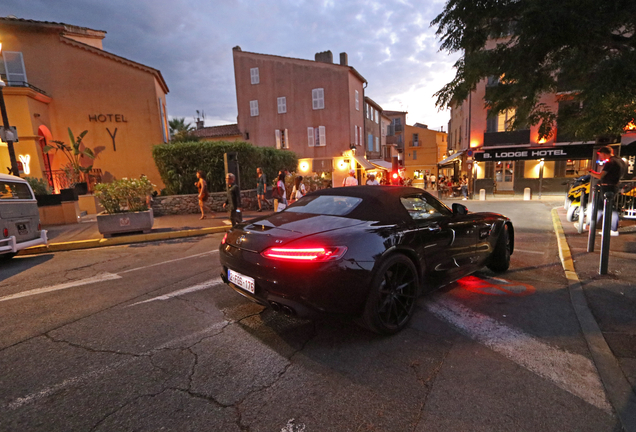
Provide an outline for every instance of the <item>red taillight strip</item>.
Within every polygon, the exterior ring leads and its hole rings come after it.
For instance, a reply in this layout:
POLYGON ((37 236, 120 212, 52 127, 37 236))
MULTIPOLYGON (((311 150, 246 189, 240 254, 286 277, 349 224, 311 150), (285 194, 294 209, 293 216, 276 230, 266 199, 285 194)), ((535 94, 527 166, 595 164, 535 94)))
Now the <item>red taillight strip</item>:
POLYGON ((261 254, 268 258, 275 259, 297 261, 321 261, 340 259, 348 249, 345 247, 319 248, 280 248, 274 247, 266 250, 261 254))
POLYGON ((221 242, 221 244, 226 244, 226 240, 227 240, 228 233, 226 232, 221 242))

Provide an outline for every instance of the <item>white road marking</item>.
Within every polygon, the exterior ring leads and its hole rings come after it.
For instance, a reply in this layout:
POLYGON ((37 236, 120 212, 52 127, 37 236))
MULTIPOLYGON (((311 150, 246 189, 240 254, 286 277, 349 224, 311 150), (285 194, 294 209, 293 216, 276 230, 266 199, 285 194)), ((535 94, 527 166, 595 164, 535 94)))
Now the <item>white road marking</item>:
POLYGON ((533 254, 545 254, 545 252, 539 251, 526 250, 514 248, 514 252, 526 253, 533 254))
POLYGON ((2 297, 0 297, 0 302, 21 298, 40 294, 50 292, 62 290, 66 289, 110 280, 121 279, 120 275, 108 273, 103 273, 90 278, 82 279, 61 284, 52 286, 35 289, 22 292, 2 297))
POLYGON ((107 373, 123 367, 133 362, 150 355, 159 350, 170 348, 176 348, 184 343, 188 345, 199 340, 206 334, 224 327, 230 322, 222 321, 197 332, 177 338, 167 342, 156 348, 146 351, 139 356, 120 361, 104 367, 96 369, 78 376, 67 379, 58 384, 47 387, 37 392, 29 394, 25 396, 17 398, 8 403, 5 407, 9 409, 14 410, 26 405, 37 401, 73 385, 82 385, 107 373))
POLYGON ((157 263, 136 268, 129 269, 118 273, 123 274, 130 272, 136 271, 153 267, 188 259, 198 257, 215 253, 218 253, 218 250, 209 251, 197 254, 170 260, 157 263))
POLYGON ((132 304, 125 307, 130 307, 154 301, 161 300, 166 300, 186 294, 210 288, 219 285, 223 284, 223 282, 220 278, 216 278, 187 288, 182 289, 163 295, 159 296, 132 304))
POLYGON ((475 312, 455 301, 450 299, 440 298, 427 302, 426 306, 432 313, 449 322, 469 337, 485 345, 516 363, 544 378, 551 380, 559 387, 579 397, 588 403, 611 414, 612 410, 593 362, 584 356, 563 351, 542 342, 518 330, 508 327, 489 317, 475 312))

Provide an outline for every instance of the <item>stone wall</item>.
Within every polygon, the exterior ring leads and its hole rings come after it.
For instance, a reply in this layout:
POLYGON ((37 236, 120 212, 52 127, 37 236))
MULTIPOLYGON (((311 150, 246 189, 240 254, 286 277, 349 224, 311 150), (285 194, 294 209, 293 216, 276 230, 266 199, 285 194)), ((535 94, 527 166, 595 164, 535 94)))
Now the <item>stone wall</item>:
MULTIPOLYGON (((152 206, 154 215, 158 216, 165 215, 188 214, 195 214, 200 213, 197 194, 182 195, 158 196, 153 198, 152 206)), ((242 208, 246 210, 254 210, 258 209, 256 193, 256 189, 241 191, 241 198, 242 208)), ((227 198, 227 192, 210 193, 207 205, 215 212, 224 212, 223 205, 227 198)))

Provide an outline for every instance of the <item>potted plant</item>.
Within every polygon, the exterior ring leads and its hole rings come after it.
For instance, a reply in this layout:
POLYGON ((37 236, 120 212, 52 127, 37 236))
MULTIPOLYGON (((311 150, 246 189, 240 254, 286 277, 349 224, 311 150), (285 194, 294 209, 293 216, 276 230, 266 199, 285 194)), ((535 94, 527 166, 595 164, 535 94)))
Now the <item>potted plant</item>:
POLYGON ((129 179, 125 178, 108 183, 102 183, 95 186, 95 193, 105 211, 97 215, 98 230, 105 237, 109 237, 114 234, 139 231, 146 233, 151 231, 154 220, 152 209, 149 205, 154 186, 143 174, 139 179, 129 179))
POLYGON ((52 145, 47 145, 42 149, 45 154, 54 149, 56 153, 61 151, 69 161, 61 168, 65 173, 68 180, 75 190, 75 195, 82 195, 88 193, 88 187, 84 177, 92 168, 92 163, 86 167, 82 163, 84 158, 92 161, 95 157, 93 150, 83 145, 83 139, 88 132, 87 130, 83 131, 76 138, 69 127, 68 131, 71 145, 67 145, 65 142, 56 140, 51 141, 52 145))
POLYGON ((52 195, 51 190, 48 183, 44 180, 40 178, 30 177, 23 178, 28 182, 32 189, 36 199, 39 207, 57 205, 61 204, 61 195, 52 195))

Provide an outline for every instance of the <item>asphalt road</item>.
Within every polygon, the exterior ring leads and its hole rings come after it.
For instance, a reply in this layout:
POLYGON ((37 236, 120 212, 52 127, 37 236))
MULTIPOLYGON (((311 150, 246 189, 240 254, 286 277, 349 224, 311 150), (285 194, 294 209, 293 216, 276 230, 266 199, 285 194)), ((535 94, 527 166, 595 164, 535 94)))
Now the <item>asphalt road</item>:
POLYGON ((0 266, 0 431, 279 431, 283 432, 338 431, 621 431, 620 426, 608 402, 572 309, 551 223, 550 204, 538 202, 469 202, 470 211, 498 211, 511 217, 516 228, 516 247, 510 270, 502 275, 484 271, 419 300, 417 314, 408 329, 390 338, 374 335, 349 322, 324 320, 316 322, 288 318, 251 303, 220 282, 217 248, 222 235, 16 258, 0 266))

